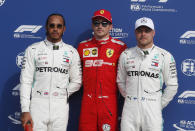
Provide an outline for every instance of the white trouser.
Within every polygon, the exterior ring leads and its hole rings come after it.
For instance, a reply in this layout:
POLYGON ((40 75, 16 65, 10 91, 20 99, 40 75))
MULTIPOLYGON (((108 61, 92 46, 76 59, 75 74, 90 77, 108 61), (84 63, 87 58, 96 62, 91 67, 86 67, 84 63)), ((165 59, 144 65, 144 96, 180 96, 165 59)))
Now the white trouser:
POLYGON ((30 111, 34 124, 33 131, 66 131, 68 122, 69 109, 69 105, 67 103, 66 99, 55 99, 37 98, 33 98, 31 101, 30 111))
POLYGON ((161 103, 160 103, 157 101, 149 101, 133 100, 135 99, 130 100, 129 98, 125 98, 125 103, 123 108, 121 124, 121 131, 163 131, 162 120, 161 103))

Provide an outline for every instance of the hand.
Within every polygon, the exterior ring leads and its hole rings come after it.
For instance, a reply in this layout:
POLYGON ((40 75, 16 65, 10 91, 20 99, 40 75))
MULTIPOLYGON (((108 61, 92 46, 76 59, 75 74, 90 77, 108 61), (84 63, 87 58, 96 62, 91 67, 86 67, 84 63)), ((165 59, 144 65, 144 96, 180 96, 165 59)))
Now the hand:
POLYGON ((30 121, 32 125, 33 128, 33 123, 32 118, 30 114, 30 112, 22 112, 21 118, 23 129, 29 120, 30 121))

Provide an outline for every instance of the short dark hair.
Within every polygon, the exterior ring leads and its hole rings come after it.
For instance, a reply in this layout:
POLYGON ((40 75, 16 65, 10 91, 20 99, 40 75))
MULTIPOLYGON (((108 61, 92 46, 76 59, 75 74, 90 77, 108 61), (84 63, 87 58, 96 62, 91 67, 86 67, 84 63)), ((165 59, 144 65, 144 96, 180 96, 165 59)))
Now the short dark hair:
POLYGON ((46 24, 47 27, 49 20, 51 16, 58 16, 62 17, 64 26, 65 26, 65 20, 62 14, 57 13, 53 13, 51 14, 47 17, 46 24))

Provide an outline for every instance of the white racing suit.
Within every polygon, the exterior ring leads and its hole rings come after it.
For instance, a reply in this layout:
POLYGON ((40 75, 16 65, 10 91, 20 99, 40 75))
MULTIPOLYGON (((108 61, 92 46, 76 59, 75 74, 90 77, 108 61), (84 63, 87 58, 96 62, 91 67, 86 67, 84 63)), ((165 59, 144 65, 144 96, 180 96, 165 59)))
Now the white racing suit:
POLYGON ((119 60, 117 80, 118 86, 121 93, 125 98, 125 101, 122 114, 121 127, 121 131, 162 131, 163 125, 162 110, 173 98, 177 92, 178 84, 176 66, 175 60, 171 54, 165 50, 158 47, 154 45, 151 49, 148 50, 148 54, 146 56, 141 49, 136 46, 136 47, 125 50, 121 55, 119 60), (166 88, 162 92, 162 86, 165 81, 166 88))
POLYGON ((45 40, 34 44, 30 46, 26 49, 20 79, 21 85, 20 94, 21 108, 22 112, 30 112, 34 123, 33 131, 66 131, 68 120, 69 109, 68 100, 69 96, 80 88, 82 79, 81 71, 80 58, 78 53, 76 49, 62 41, 55 43, 55 45, 47 40, 45 40))

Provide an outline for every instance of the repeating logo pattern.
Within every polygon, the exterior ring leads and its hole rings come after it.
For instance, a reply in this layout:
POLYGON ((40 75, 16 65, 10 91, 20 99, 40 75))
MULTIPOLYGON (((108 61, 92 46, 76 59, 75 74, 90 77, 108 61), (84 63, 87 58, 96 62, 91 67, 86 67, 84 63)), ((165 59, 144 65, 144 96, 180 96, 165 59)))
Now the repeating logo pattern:
POLYGON ((188 91, 184 91, 183 93, 179 95, 178 99, 178 103, 181 104, 195 104, 195 91, 191 91, 189 89, 188 91))
POLYGON ((5 0, 0 0, 0 6, 2 6, 5 2, 5 0))
POLYGON ((145 12, 170 12, 174 13, 178 11, 177 10, 173 8, 164 7, 166 6, 165 3, 168 3, 168 0, 162 0, 156 1, 158 0, 154 1, 152 5, 151 3, 153 2, 150 1, 152 0, 131 0, 131 4, 130 7, 131 11, 136 11, 136 12, 140 11, 145 12))
POLYGON ((173 127, 179 130, 176 131, 195 131, 195 121, 185 120, 179 120, 181 121, 175 124, 173 124, 173 127))
POLYGON ((36 34, 42 27, 42 25, 22 25, 18 27, 14 32, 14 33, 13 37, 16 38, 26 38, 37 39, 41 39, 41 37, 40 36, 36 36, 36 34))
POLYGON ((185 33, 180 36, 180 38, 179 43, 182 44, 186 44, 190 45, 195 44, 195 31, 186 31, 185 33))
POLYGON ((16 58, 16 64, 19 68, 23 68, 22 67, 24 59, 24 52, 22 52, 18 54, 16 58))
POLYGON ((110 34, 112 37, 113 38, 120 39, 127 38, 128 37, 128 33, 126 32, 124 32, 123 28, 115 27, 116 28, 112 28, 110 32, 110 34))

